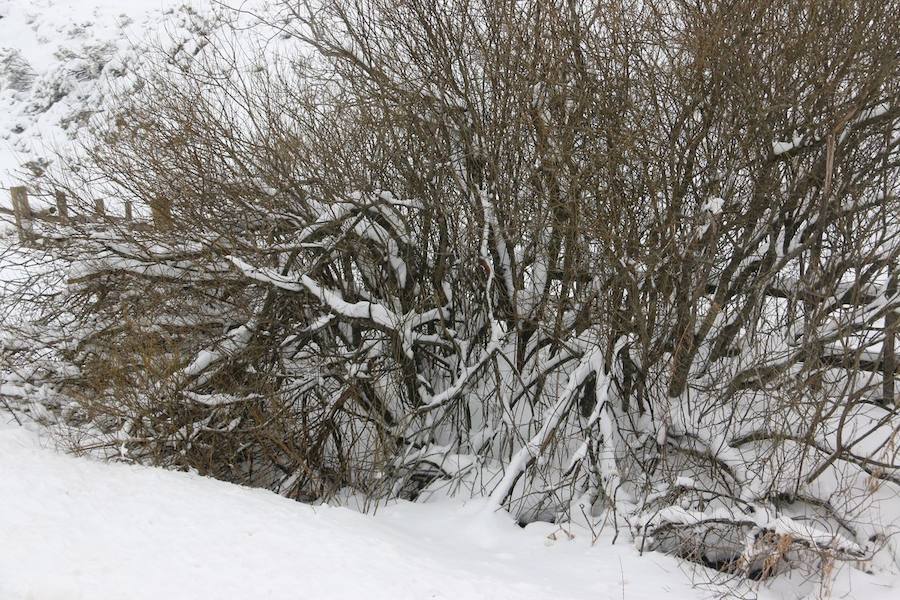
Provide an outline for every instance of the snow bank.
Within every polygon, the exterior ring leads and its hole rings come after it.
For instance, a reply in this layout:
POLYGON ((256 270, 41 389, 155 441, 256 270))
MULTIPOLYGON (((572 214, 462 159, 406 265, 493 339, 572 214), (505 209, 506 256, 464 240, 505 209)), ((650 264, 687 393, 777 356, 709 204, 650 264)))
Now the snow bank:
POLYGON ((374 518, 343 508, 304 505, 261 490, 249 489, 190 474, 64 456, 45 446, 34 433, 9 423, 9 414, 0 412, 0 596, 3 600, 104 598, 127 599, 265 598, 270 599, 536 599, 658 598, 664 591, 676 598, 702 598, 673 559, 652 554, 641 559, 630 545, 589 544, 590 534, 578 532, 574 541, 548 523, 519 529, 505 515, 486 515, 475 506, 461 507, 442 504, 400 504, 379 510, 374 518))
MULTIPOLYGON (((653 553, 642 556, 627 542, 612 546, 605 532, 593 546, 591 532, 536 522, 521 530, 502 513, 484 513, 482 502, 467 505, 400 503, 378 509, 372 517, 345 508, 303 505, 267 491, 245 488, 192 474, 71 457, 56 452, 32 430, 16 426, 9 415, 0 410, 0 598, 4 600, 154 599, 292 599, 491 600, 608 599, 707 598, 709 592, 691 587, 689 573, 675 559, 653 553)), ((843 569, 832 589, 835 598, 852 590, 852 596, 876 600, 897 597, 892 582, 853 571, 843 569)), ((816 597, 816 585, 801 591, 796 581, 776 581, 773 587, 757 589, 761 598, 816 597)))

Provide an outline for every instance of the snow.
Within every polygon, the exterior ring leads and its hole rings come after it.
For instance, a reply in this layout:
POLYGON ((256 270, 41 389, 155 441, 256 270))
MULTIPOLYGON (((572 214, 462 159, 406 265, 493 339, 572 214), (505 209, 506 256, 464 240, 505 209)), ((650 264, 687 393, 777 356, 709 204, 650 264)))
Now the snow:
POLYGON ((382 508, 373 517, 345 508, 303 505, 266 491, 250 489, 191 474, 61 455, 33 432, 8 422, 9 414, 0 413, 0 566, 0 597, 5 600, 102 598, 171 600, 204 598, 331 599, 595 599, 600 598, 655 599, 665 592, 675 598, 702 598, 674 559, 651 553, 640 558, 632 545, 590 544, 590 532, 563 532, 551 524, 534 524, 522 530, 500 513, 486 513, 477 505, 401 503, 382 508))
POLYGON ((799 133, 795 132, 790 141, 779 141, 773 142, 772 148, 773 150, 773 154, 777 156, 790 152, 797 148, 801 147, 803 144, 803 137, 799 133))
MULTIPOLYGON (((486 511, 484 501, 463 505, 440 502, 421 504, 395 503, 364 514, 344 507, 304 505, 263 490, 246 488, 192 474, 70 456, 57 452, 33 424, 19 428, 8 413, 0 411, 0 585, 2 600, 68 600, 114 598, 118 600, 245 599, 251 598, 282 599, 500 600, 599 599, 654 600, 664 595, 674 599, 710 598, 708 590, 692 587, 691 571, 673 558, 654 553, 640 555, 633 544, 610 544, 610 532, 536 523, 520 529, 503 513, 486 511)), ((870 600, 896 598, 896 581, 838 567, 831 597, 864 597, 870 600)), ((817 598, 821 588, 808 582, 780 580, 754 589, 762 600, 781 598, 817 598)))
POLYGON ((233 256, 229 258, 244 274, 253 279, 291 291, 307 290, 329 308, 339 314, 349 318, 368 319, 385 328, 392 330, 397 329, 400 320, 395 314, 385 307, 379 304, 365 301, 351 302, 344 301, 339 292, 323 287, 307 275, 301 275, 298 282, 280 274, 273 269, 255 267, 240 259, 233 256))
POLYGON ((198 375, 208 368, 211 364, 220 360, 226 357, 232 356, 241 349, 245 348, 253 336, 255 325, 249 323, 236 328, 228 333, 218 349, 214 350, 208 349, 201 350, 195 358, 194 361, 183 370, 184 375, 190 377, 194 377, 198 375))
POLYGON ((707 211, 712 214, 720 214, 724 208, 725 200, 720 197, 711 197, 703 204, 702 210, 707 211))
POLYGON ((791 142, 785 141, 778 141, 773 143, 773 153, 777 156, 789 152, 794 149, 795 145, 791 142))
MULTIPOLYGON (((166 37, 160 27, 166 11, 187 3, 174 0, 93 0, 83 1, 31 0, 0 0, 0 129, 0 177, 5 188, 22 175, 47 166, 56 150, 71 144, 94 115, 102 108, 110 90, 126 80, 125 75, 141 61, 141 55, 134 51, 132 41, 166 37), (23 163, 31 163, 33 168, 22 168, 23 163)), ((9 204, 5 197, 1 204, 9 204)), ((171 31, 177 35, 177 26, 171 31)))

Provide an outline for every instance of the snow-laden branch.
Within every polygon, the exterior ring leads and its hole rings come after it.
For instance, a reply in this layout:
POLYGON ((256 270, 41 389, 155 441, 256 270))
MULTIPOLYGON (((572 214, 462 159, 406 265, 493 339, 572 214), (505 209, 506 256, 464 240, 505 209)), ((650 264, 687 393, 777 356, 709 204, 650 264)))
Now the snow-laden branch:
POLYGON ((451 385, 441 392, 433 396, 423 398, 423 405, 418 412, 426 411, 440 407, 458 397, 478 372, 498 350, 502 347, 505 334, 501 325, 495 321, 492 325, 492 334, 489 342, 476 361, 471 365, 464 367, 451 385))
POLYGON ((150 262, 133 258, 118 256, 108 252, 104 252, 83 260, 72 263, 68 275, 68 283, 77 283, 97 274, 116 272, 128 273, 142 277, 183 281, 216 281, 223 273, 208 267, 199 270, 192 261, 179 261, 171 264, 163 262, 150 262))
POLYGON ((182 370, 182 374, 189 378, 199 377, 199 384, 205 382, 210 376, 203 374, 212 364, 231 357, 246 348, 253 335, 256 325, 251 321, 230 331, 222 341, 215 347, 201 350, 190 364, 182 370))
POLYGON ((569 413, 568 408, 576 394, 591 374, 596 374, 596 401, 598 405, 605 404, 611 380, 605 372, 602 349, 597 348, 585 354, 578 365, 569 376, 567 384, 554 405, 544 415, 542 427, 514 456, 507 467, 503 478, 491 494, 487 506, 489 510, 498 510, 511 491, 515 483, 531 461, 540 456, 549 438, 559 425, 564 416, 569 413))
POLYGON ((385 329, 392 330, 398 329, 401 319, 394 313, 382 305, 369 301, 347 302, 341 297, 340 293, 322 286, 307 275, 301 275, 299 280, 287 277, 270 268, 255 267, 236 257, 228 256, 229 260, 247 276, 255 280, 273 285, 282 289, 295 292, 306 291, 314 296, 332 311, 341 316, 353 319, 366 319, 385 329))
MULTIPOLYGON (((494 244, 499 264, 500 274, 504 284, 504 288, 511 306, 515 307, 514 293, 516 289, 513 278, 511 258, 508 251, 505 238, 497 218, 496 210, 488 192, 482 188, 480 192, 480 200, 483 208, 485 221, 493 233, 494 244)), ((487 259, 487 251, 483 246, 482 255, 487 259)), ((484 237, 483 245, 487 243, 487 236, 484 237)))
MULTIPOLYGON (((863 557, 866 553, 859 545, 836 532, 830 532, 805 522, 801 522, 784 515, 775 516, 765 509, 747 514, 724 508, 708 508, 702 511, 686 509, 680 506, 671 505, 664 507, 653 513, 635 521, 638 529, 647 532, 656 532, 668 527, 709 527, 720 525, 754 528, 758 532, 769 532, 814 549, 836 551, 855 557, 863 557)), ((745 555, 750 553, 745 549, 745 555)))

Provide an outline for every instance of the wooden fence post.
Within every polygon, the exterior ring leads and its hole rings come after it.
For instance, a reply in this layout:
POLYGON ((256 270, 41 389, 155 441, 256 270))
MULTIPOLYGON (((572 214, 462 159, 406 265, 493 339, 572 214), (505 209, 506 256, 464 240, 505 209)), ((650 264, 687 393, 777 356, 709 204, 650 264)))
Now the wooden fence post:
POLYGON ((20 241, 24 243, 33 239, 33 229, 32 214, 27 195, 27 188, 23 186, 17 186, 10 189, 14 215, 17 229, 18 229, 20 241))
POLYGON ((151 209, 154 225, 158 229, 162 230, 169 229, 172 223, 171 212, 171 201, 163 198, 158 198, 151 202, 151 209))
POLYGON ((131 226, 133 221, 132 201, 126 199, 125 204, 125 220, 127 226, 131 226))
POLYGON ((61 224, 68 224, 68 211, 66 195, 63 191, 57 190, 55 193, 56 206, 59 219, 61 224))

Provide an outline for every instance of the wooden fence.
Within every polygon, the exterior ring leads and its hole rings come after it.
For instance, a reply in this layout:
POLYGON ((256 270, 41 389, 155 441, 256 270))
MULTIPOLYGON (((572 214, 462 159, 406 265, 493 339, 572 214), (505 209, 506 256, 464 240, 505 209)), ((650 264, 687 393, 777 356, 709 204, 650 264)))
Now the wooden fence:
POLYGON ((33 242, 38 236, 34 227, 35 221, 40 221, 65 225, 71 223, 109 222, 122 224, 130 228, 140 229, 144 228, 167 229, 171 223, 170 203, 161 202, 151 207, 152 219, 150 223, 134 221, 132 204, 127 200, 124 205, 124 216, 108 215, 103 199, 96 199, 91 210, 84 214, 75 214, 71 211, 65 192, 59 191, 54 193, 55 206, 37 210, 33 209, 28 198, 27 188, 23 186, 10 187, 12 210, 0 206, 0 213, 13 216, 20 241, 24 243, 33 242))

